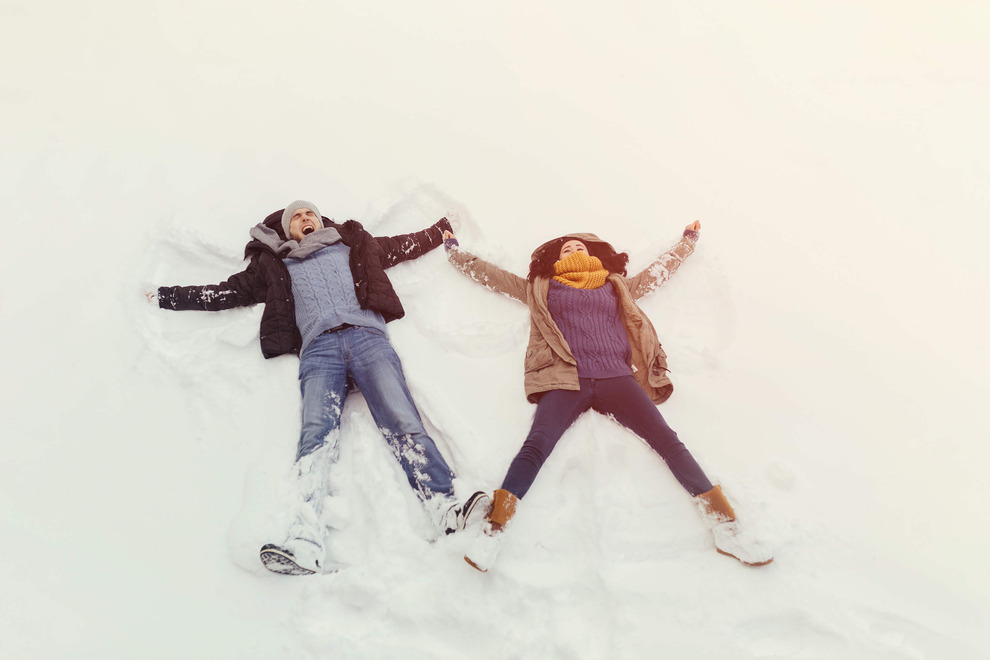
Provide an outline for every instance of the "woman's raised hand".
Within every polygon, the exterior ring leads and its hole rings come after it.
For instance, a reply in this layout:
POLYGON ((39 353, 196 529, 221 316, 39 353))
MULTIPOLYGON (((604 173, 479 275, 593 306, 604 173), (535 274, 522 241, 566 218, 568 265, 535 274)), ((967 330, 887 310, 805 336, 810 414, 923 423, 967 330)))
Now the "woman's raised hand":
POLYGON ((697 232, 700 231, 701 225, 700 221, 696 221, 693 223, 688 225, 685 229, 685 231, 693 231, 697 232))
POLYGON ((444 240, 451 238, 455 238, 455 236, 452 232, 448 230, 444 230, 443 235, 444 240))

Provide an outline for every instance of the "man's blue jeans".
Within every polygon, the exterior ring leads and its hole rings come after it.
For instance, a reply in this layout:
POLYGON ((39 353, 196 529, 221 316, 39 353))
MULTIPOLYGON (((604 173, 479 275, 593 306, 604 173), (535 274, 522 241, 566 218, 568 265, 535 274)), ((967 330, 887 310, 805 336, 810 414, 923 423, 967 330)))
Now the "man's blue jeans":
POLYGON ((337 443, 340 420, 344 401, 352 386, 356 386, 364 395, 374 420, 406 474, 410 484, 424 501, 435 495, 453 495, 452 472, 425 429, 407 386, 399 359, 385 333, 375 328, 354 326, 336 332, 320 334, 301 354, 300 379, 302 398, 302 427, 297 456, 298 460, 322 447, 328 442, 337 443))

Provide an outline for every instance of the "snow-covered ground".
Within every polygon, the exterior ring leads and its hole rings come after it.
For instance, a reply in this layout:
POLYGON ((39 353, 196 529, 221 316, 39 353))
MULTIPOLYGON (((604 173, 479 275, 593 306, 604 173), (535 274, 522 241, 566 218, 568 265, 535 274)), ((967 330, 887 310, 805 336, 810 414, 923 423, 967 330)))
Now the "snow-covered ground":
MULTIPOLYGON (((0 5, 0 118, 0 336, 3 346, 0 482, 0 658, 393 658, 990 659, 982 629, 990 614, 990 537, 986 504, 988 367, 990 91, 990 9, 977 3, 618 2, 583 8, 559 2, 108 2, 1 0, 0 5), (288 474, 298 433, 297 360, 262 360, 257 339, 260 308, 212 314, 162 312, 142 302, 142 285, 214 283, 239 269, 249 226, 300 196, 339 220, 357 218, 379 235, 415 231, 453 209, 462 216, 461 245, 523 275, 533 246, 569 231, 593 231, 630 253, 634 270, 674 242, 688 222, 703 221, 700 247, 668 285, 644 301, 669 353, 677 392, 660 409, 745 519, 776 547, 776 563, 753 570, 715 553, 687 495, 643 443, 606 418, 588 413, 567 433, 524 502, 494 570, 480 575, 460 560, 467 538, 423 539, 425 517, 374 427, 360 395, 347 400, 338 482, 347 523, 334 545, 351 567, 328 577, 288 578, 264 572, 256 550, 282 533, 288 474)), ((466 486, 497 487, 535 411, 521 393, 527 310, 464 279, 437 251, 389 271, 408 313, 388 328, 423 416, 466 486)))

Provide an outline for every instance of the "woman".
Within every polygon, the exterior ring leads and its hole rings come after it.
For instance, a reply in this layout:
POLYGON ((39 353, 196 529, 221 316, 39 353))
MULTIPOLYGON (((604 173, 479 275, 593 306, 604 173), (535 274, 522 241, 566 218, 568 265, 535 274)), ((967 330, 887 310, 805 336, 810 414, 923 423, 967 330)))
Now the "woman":
POLYGON ((525 360, 525 389, 528 399, 538 405, 529 435, 508 469, 501 488, 496 490, 482 532, 464 559, 483 572, 495 561, 503 531, 545 461, 567 428, 589 407, 612 417, 644 439, 662 458, 696 503, 713 535, 717 551, 754 567, 772 562, 772 554, 743 531, 719 486, 713 486, 697 462, 664 420, 655 405, 668 399, 672 391, 665 356, 652 323, 634 301, 662 286, 692 252, 699 237, 700 222, 687 226, 682 239, 641 273, 627 278, 628 253, 617 253, 611 245, 590 233, 569 234, 545 243, 533 252, 528 279, 519 277, 462 250, 452 232, 443 233, 449 260, 457 269, 491 289, 527 303, 531 313, 530 337, 525 360))

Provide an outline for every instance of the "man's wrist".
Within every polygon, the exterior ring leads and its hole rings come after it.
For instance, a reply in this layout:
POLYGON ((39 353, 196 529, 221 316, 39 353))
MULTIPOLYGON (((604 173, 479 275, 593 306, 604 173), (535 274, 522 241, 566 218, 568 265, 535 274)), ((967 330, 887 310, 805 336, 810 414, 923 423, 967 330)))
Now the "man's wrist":
POLYGON ((444 232, 448 231, 454 234, 452 226, 450 222, 446 217, 443 217, 434 225, 440 230, 442 238, 444 232))

